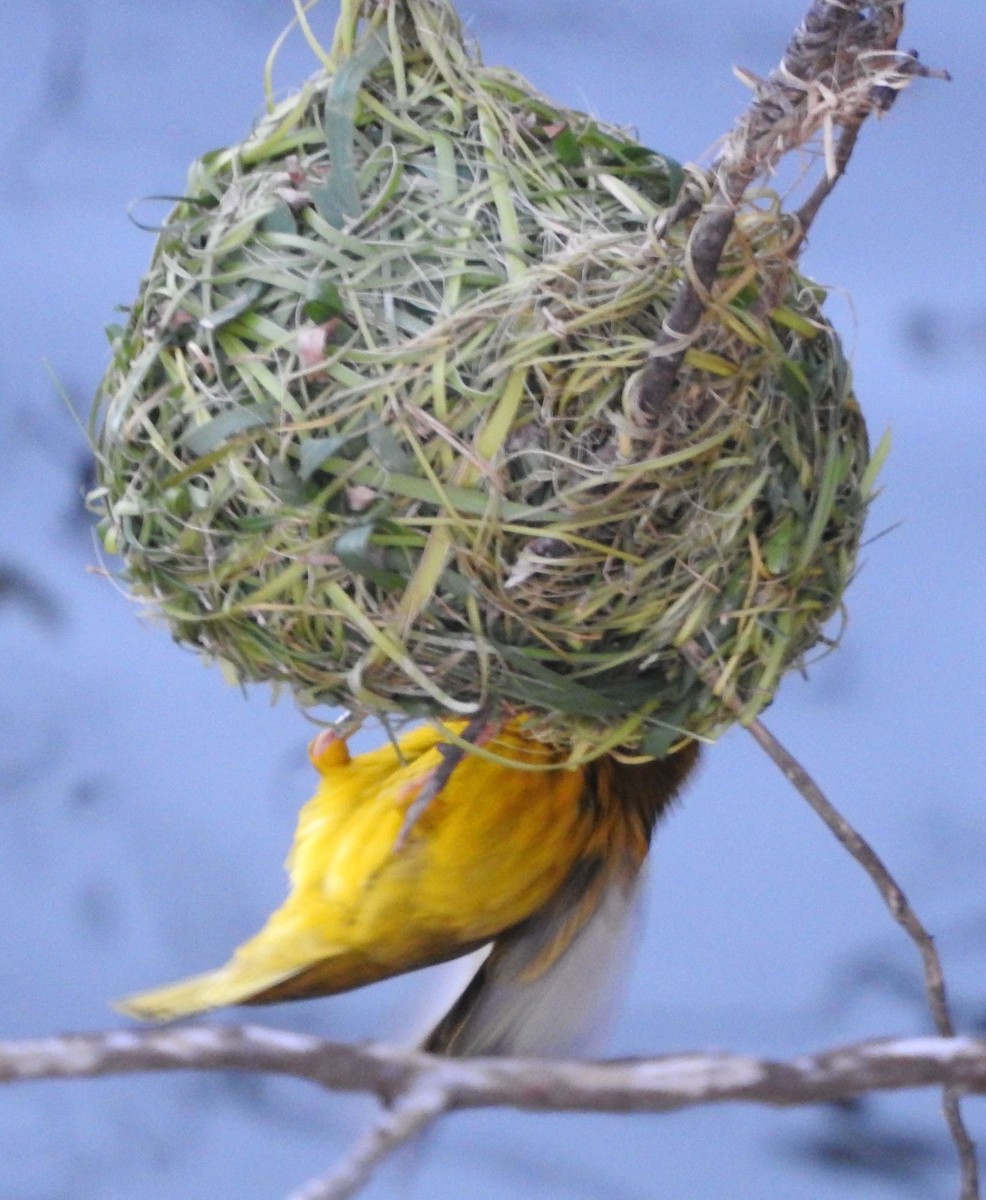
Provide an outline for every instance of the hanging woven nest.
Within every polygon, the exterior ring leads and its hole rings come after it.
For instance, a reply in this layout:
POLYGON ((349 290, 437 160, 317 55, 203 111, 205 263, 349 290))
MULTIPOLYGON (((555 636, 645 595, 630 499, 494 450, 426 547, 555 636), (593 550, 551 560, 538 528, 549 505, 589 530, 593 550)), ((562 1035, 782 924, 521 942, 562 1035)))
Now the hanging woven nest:
POLYGON ((101 482, 94 496, 107 546, 123 556, 125 577, 184 643, 228 665, 240 680, 286 683, 302 702, 412 717, 493 709, 531 712, 530 732, 586 758, 615 745, 660 755, 686 733, 712 737, 736 718, 681 659, 680 647, 698 638, 753 715, 769 702, 783 673, 817 643, 851 576, 866 507, 867 437, 837 337, 820 312, 824 292, 791 268, 790 223, 769 194, 752 197, 739 213, 710 306, 660 422, 641 424, 634 387, 683 276, 691 219, 666 220, 682 187, 702 188, 705 177, 641 146, 625 132, 545 100, 521 77, 477 62, 446 0, 361 5, 347 1, 323 69, 296 95, 270 109, 246 140, 195 163, 186 196, 168 217, 125 328, 112 330, 113 356, 92 424, 101 482))

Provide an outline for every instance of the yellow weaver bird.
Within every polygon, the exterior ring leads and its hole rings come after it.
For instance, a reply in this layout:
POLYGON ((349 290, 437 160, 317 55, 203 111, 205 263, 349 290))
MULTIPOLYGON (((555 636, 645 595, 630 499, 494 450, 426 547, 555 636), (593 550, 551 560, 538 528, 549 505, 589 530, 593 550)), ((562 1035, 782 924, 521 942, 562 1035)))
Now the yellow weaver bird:
MULTIPOLYGON (((468 953, 491 942, 492 949, 459 999, 422 1044, 428 1051, 452 1054, 551 1054, 583 1001, 609 945, 618 941, 655 822, 671 802, 697 760, 697 745, 691 742, 668 758, 627 765, 608 755, 578 769, 563 767, 563 753, 524 737, 518 722, 506 725, 483 743, 501 762, 466 753, 415 818, 407 810, 430 784, 433 789, 450 747, 435 727, 418 728, 391 745, 352 758, 344 740, 330 729, 314 737, 308 753, 320 777, 316 793, 302 810, 288 863, 291 893, 263 928, 217 970, 123 1000, 118 1009, 143 1019, 166 1020, 232 1004, 259 1004, 334 994, 468 953)), ((450 721, 448 728, 461 735, 466 723, 450 721)))

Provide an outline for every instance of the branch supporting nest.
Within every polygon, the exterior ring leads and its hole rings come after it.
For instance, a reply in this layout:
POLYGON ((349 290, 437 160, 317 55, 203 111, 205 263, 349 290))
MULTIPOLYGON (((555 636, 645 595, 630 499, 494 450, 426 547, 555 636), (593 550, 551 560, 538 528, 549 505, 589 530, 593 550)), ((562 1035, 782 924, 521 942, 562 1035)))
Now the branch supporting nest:
POLYGON ((641 378, 636 397, 637 419, 644 428, 657 425, 669 406, 684 356, 699 328, 740 203, 755 179, 771 175, 785 155, 821 139, 826 173, 795 216, 797 228, 790 250, 792 263, 822 205, 846 169, 863 122, 873 112, 885 112, 902 89, 917 76, 948 78, 947 73, 922 66, 915 52, 901 53, 896 49, 903 25, 904 0, 887 0, 880 4, 865 4, 855 0, 815 0, 788 45, 778 67, 765 80, 741 73, 754 90, 753 102, 724 141, 715 169, 711 197, 703 204, 690 192, 664 220, 667 226, 701 205, 702 212, 692 231, 688 249, 688 271, 641 378))

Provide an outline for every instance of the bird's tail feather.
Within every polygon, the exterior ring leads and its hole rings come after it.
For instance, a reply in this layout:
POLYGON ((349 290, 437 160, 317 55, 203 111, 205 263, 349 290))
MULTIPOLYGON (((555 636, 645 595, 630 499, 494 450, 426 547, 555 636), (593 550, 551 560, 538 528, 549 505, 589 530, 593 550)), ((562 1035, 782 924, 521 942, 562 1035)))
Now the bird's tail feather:
POLYGON ((625 958, 637 891, 635 880, 598 872, 587 886, 585 862, 545 908, 499 939, 455 1004, 426 1038, 422 1048, 430 1052, 454 1055, 564 1056, 583 1049, 586 1039, 596 1030, 611 1004, 615 982, 623 977, 617 965, 625 958))

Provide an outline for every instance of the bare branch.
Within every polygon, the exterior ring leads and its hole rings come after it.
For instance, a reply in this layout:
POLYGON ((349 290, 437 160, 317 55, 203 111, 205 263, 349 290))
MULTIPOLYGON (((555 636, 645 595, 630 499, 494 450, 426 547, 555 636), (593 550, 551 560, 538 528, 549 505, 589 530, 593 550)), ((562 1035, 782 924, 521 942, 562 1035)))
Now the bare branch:
MULTIPOLYGON (((663 1112, 712 1103, 741 1101, 772 1106, 792 1106, 844 1100, 871 1092, 949 1085, 971 1093, 986 1094, 986 1039, 923 1037, 871 1040, 781 1062, 722 1052, 667 1055, 655 1058, 589 1062, 495 1058, 446 1058, 377 1044, 349 1045, 263 1027, 201 1024, 160 1029, 119 1031, 0 1042, 0 1082, 105 1076, 129 1073, 186 1070, 236 1070, 282 1074, 314 1082, 333 1091, 367 1092, 406 1111, 423 1124, 443 1110, 505 1106, 532 1111, 663 1112)), ((395 1144, 403 1137, 399 1120, 393 1134, 395 1144)))
POLYGON ((354 1047, 301 1034, 249 1025, 191 1024, 156 1028, 62 1035, 38 1039, 0 1041, 0 1083, 45 1079, 98 1077, 121 1074, 181 1070, 210 1070, 241 1069, 253 1072, 286 1074, 320 1083, 335 1090, 373 1092, 386 1101, 408 1089, 414 1081, 414 1069, 397 1053, 385 1052, 379 1060, 373 1048, 354 1047))

